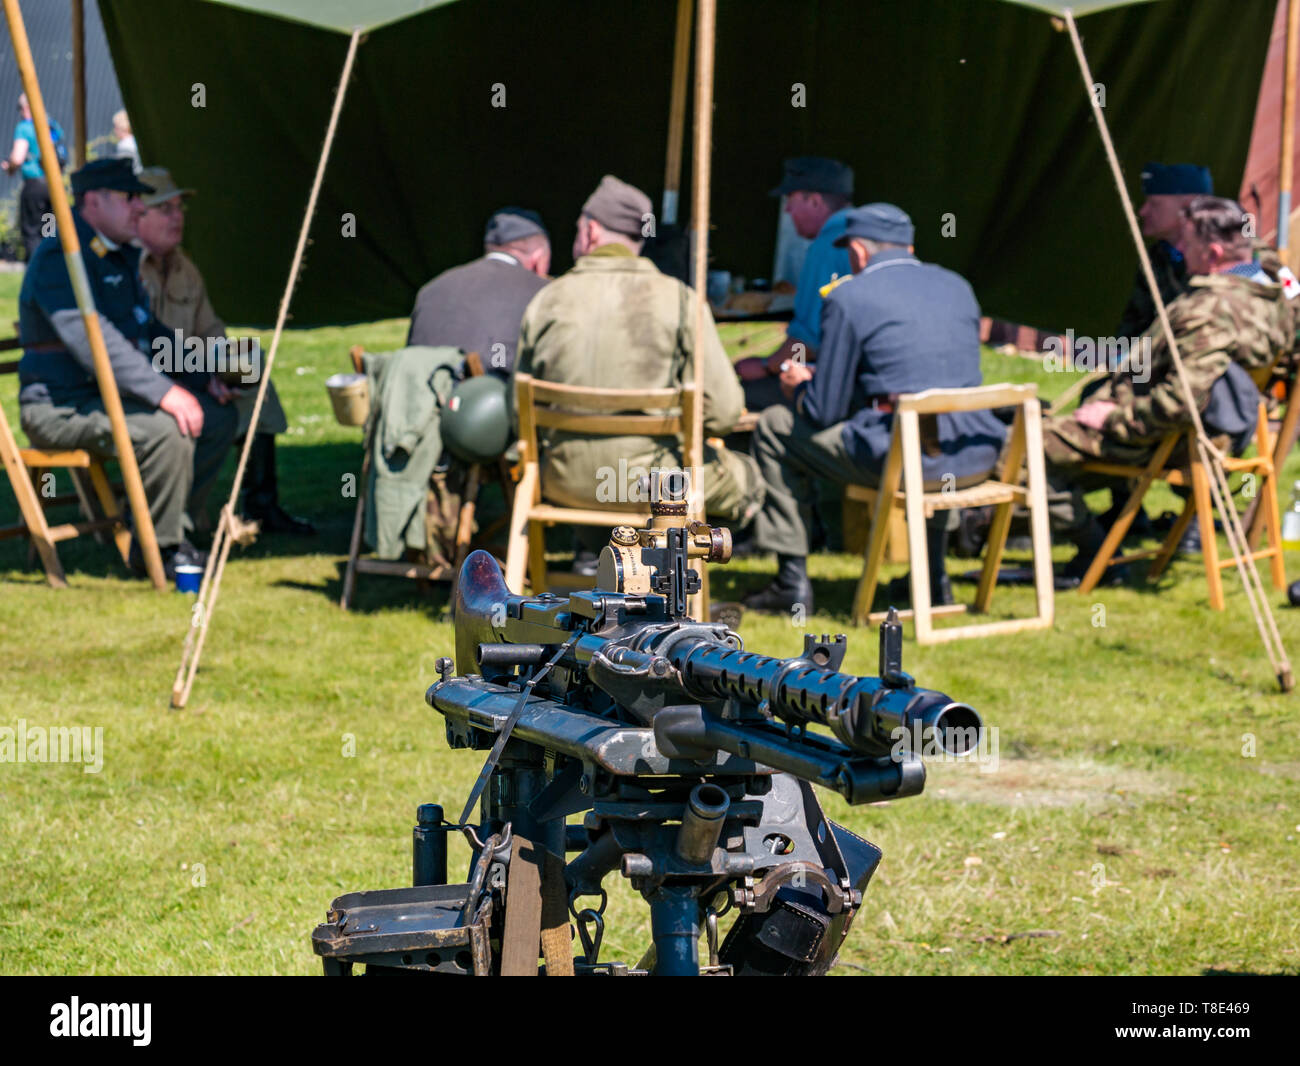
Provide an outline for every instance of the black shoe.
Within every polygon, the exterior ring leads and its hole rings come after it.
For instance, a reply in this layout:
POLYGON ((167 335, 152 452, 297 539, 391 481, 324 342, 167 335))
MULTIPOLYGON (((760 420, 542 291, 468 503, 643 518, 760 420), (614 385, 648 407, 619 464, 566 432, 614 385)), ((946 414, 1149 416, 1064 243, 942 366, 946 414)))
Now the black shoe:
MULTIPOLYGON (((1078 589, 1096 553, 1080 551, 1060 572, 1054 574, 1054 586, 1057 591, 1078 589)), ((1127 583, 1129 576, 1129 568, 1127 564, 1111 565, 1102 575, 1096 587, 1117 587, 1127 583)))
POLYGON ((1202 543, 1201 534, 1198 522, 1192 521, 1184 533, 1175 550, 1175 556, 1198 555, 1202 553, 1202 543))
MULTIPOLYGON (((938 580, 931 579, 931 606, 947 606, 955 603, 949 576, 945 571, 938 580)), ((902 576, 891 580, 887 587, 887 594, 891 602, 895 604, 911 602, 911 581, 910 572, 902 576)))
MULTIPOLYGON (((181 545, 161 547, 160 552, 166 579, 174 582, 177 566, 188 565, 206 568, 209 553, 195 547, 187 541, 182 541, 181 545)), ((128 567, 138 576, 147 577, 148 573, 138 541, 133 536, 128 557, 128 567)))
POLYGON ((814 612, 813 592, 811 582, 806 579, 802 584, 788 585, 784 584, 778 579, 762 589, 745 597, 742 602, 745 608, 763 613, 788 614, 801 606, 805 618, 814 612))
POLYGON ((259 522, 263 533, 281 533, 299 536, 315 536, 317 531, 313 524, 308 521, 289 514, 276 502, 262 504, 249 501, 243 511, 244 517, 259 522))
POLYGON ((580 550, 575 555, 572 572, 576 576, 593 579, 597 576, 598 562, 598 555, 590 551, 580 550))

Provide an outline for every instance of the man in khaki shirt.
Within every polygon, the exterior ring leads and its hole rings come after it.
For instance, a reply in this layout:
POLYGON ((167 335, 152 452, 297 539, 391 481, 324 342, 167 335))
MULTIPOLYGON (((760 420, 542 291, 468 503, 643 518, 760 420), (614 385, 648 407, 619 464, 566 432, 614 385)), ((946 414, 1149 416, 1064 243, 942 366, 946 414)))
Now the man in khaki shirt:
MULTIPOLYGON (((183 338, 196 337, 206 340, 226 337, 226 327, 211 305, 201 273, 180 246, 184 232, 184 201, 194 190, 179 188, 166 168, 150 166, 139 173, 139 179, 155 191, 140 198, 145 208, 138 227, 138 239, 144 251, 140 264, 141 278, 150 295, 155 316, 166 326, 181 333, 183 338)), ((242 512, 249 518, 259 520, 264 531, 311 535, 316 531, 310 523, 289 514, 279 506, 275 460, 275 435, 287 431, 287 420, 273 382, 267 388, 245 474, 242 512)), ((256 394, 256 381, 245 382, 227 375, 216 379, 221 401, 233 403, 239 416, 238 437, 248 431, 256 394)), ((167 373, 190 391, 203 388, 216 367, 205 365, 203 370, 188 373, 174 367, 167 373)))
MULTIPOLYGON (((694 356, 702 358, 703 418, 706 436, 721 437, 730 431, 744 409, 743 393, 711 318, 706 315, 702 339, 695 336, 692 292, 683 283, 661 274, 651 261, 640 256, 643 228, 651 218, 651 201, 642 191, 607 175, 581 210, 574 247, 574 268, 539 291, 524 311, 515 370, 549 382, 608 388, 667 388, 692 380, 694 356)), ((546 499, 573 507, 619 506, 642 501, 639 479, 653 468, 682 468, 681 442, 675 438, 654 438, 636 435, 590 438, 554 431, 542 438, 542 487, 546 499)), ((745 454, 705 446, 702 476, 706 513, 738 530, 748 524, 763 502, 764 484, 754 460, 745 454)))

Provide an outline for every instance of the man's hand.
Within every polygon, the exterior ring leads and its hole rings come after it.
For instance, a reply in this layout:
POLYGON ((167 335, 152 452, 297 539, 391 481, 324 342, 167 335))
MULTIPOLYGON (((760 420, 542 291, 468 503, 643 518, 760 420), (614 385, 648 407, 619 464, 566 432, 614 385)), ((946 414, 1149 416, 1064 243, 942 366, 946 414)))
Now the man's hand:
POLYGON ((1118 405, 1109 401, 1094 401, 1078 407, 1074 413, 1075 420, 1087 427, 1100 431, 1109 415, 1118 405))
POLYGON ((794 360, 790 360, 782 364, 780 375, 780 382, 783 395, 792 400, 797 386, 813 377, 813 369, 805 364, 794 360))
POLYGON ((207 389, 210 395, 219 403, 223 405, 227 403, 233 398, 234 394, 233 390, 221 380, 218 376, 214 374, 209 378, 207 389))
POLYGON ((176 420, 182 435, 197 438, 201 435, 204 417, 202 408, 198 401, 189 391, 178 385, 173 385, 163 397, 158 406, 176 420))

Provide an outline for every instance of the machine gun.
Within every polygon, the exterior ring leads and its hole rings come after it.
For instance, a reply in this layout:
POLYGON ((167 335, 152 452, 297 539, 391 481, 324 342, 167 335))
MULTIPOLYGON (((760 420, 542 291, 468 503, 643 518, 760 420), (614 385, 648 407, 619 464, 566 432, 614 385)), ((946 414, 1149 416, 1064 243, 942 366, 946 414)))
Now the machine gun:
POLYGON ((371 973, 404 970, 464 974, 536 974, 540 953, 550 974, 824 974, 832 965, 882 855, 878 848, 825 817, 811 785, 832 789, 854 804, 918 795, 926 779, 917 739, 954 755, 976 749, 983 725, 974 709, 917 685, 901 668, 901 627, 894 612, 880 628, 880 675, 865 678, 840 672, 846 638, 805 636, 802 654, 785 660, 747 652, 734 630, 687 617, 688 596, 700 588, 693 561, 727 562, 732 551, 729 532, 686 519, 686 504, 657 480, 651 484, 652 518, 647 528, 616 527, 599 560, 596 588, 567 594, 512 595, 491 555, 475 551, 464 562, 454 597, 457 665, 444 656, 425 699, 445 717, 449 746, 491 751, 459 822, 449 822, 435 803, 420 806, 414 841, 414 888, 357 892, 336 898, 312 940, 328 974, 347 974, 359 962, 371 973), (599 961, 607 895, 602 881, 617 869, 649 903, 653 944, 637 964, 599 961), (447 884, 447 834, 464 831, 474 852, 469 883, 447 884), (737 917, 720 945, 717 920, 733 908, 737 917), (574 961, 569 916, 575 918, 584 952, 574 961), (707 938, 708 964, 699 964, 701 929, 707 938))

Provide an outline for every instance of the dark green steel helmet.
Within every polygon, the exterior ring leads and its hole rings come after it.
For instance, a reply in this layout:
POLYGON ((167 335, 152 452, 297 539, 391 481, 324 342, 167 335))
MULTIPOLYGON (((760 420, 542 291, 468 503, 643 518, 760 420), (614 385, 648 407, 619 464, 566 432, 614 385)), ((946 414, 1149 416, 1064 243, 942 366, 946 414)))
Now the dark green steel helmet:
POLYGON ((456 457, 467 462, 493 462, 502 455, 510 443, 510 420, 507 402, 507 383, 491 373, 464 379, 454 387, 442 412, 441 430, 444 446, 456 457))

